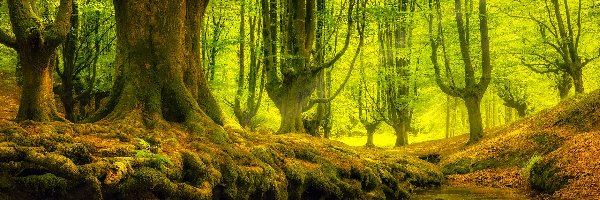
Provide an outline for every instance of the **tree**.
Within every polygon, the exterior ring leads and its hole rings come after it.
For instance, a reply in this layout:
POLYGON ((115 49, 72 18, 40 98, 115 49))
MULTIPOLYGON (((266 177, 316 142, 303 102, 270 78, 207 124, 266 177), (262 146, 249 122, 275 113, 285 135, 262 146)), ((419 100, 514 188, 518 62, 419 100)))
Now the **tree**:
POLYGON ((249 16, 249 29, 250 39, 249 43, 250 47, 250 60, 249 71, 246 75, 245 51, 246 53, 246 39, 245 41, 246 33, 245 31, 246 27, 245 23, 246 17, 246 2, 242 1, 241 4, 240 27, 240 45, 238 54, 239 62, 239 71, 237 83, 237 89, 233 107, 235 116, 242 127, 247 127, 253 129, 255 126, 253 120, 257 113, 262 99, 264 84, 264 76, 260 70, 260 66, 258 62, 258 49, 256 45, 258 42, 256 37, 258 21, 256 16, 249 16), (245 102, 246 106, 242 107, 242 98, 246 95, 245 102), (260 83, 257 85, 259 79, 260 77, 260 83), (259 90, 257 96, 257 89, 259 90))
POLYGON ((35 4, 37 2, 30 0, 8 0, 9 14, 12 27, 12 34, 0 30, 0 43, 16 50, 19 58, 19 62, 22 69, 23 82, 17 120, 49 121, 54 120, 63 120, 55 108, 53 88, 53 72, 56 62, 57 47, 64 41, 71 27, 72 0, 61 0, 54 22, 49 23, 42 21, 38 14, 35 4))
POLYGON ((579 94, 584 93, 583 77, 583 69, 591 62, 599 58, 600 54, 589 58, 583 58, 580 48, 581 38, 583 33, 582 16, 582 0, 577 0, 577 9, 573 12, 569 6, 568 0, 562 3, 557 0, 544 0, 545 6, 545 12, 546 20, 541 20, 530 13, 528 17, 516 16, 513 17, 524 18, 530 20, 536 23, 539 28, 542 50, 526 54, 541 62, 537 63, 528 63, 523 61, 524 64, 537 73, 553 73, 558 79, 558 88, 561 94, 561 99, 563 99, 565 93, 564 89, 571 87, 564 85, 568 81, 561 73, 565 73, 569 75, 575 88, 575 92, 579 94), (575 17, 575 22, 571 19, 575 17))
POLYGON ((148 126, 161 125, 165 121, 184 123, 194 130, 204 133, 221 130, 217 124, 222 124, 221 112, 207 85, 203 70, 200 66, 200 56, 201 24, 208 1, 202 0, 166 0, 146 1, 114 0, 117 42, 116 74, 112 93, 106 107, 98 112, 94 119, 99 119, 103 118, 111 120, 130 118, 143 121, 148 126))
POLYGON ((383 68, 382 72, 384 77, 382 84, 382 94, 386 108, 382 110, 385 122, 394 128, 397 137, 395 147, 408 145, 408 132, 411 128, 413 100, 416 95, 416 91, 411 91, 411 55, 413 20, 412 16, 416 8, 416 2, 412 0, 399 0, 391 2, 385 2, 386 6, 383 10, 379 26, 378 41, 379 39, 380 64, 383 68))
MULTIPOLYGON (((279 9, 276 0, 261 0, 263 23, 263 61, 267 79, 266 88, 268 94, 278 109, 282 119, 278 133, 304 132, 302 113, 318 103, 330 101, 331 98, 311 100, 310 98, 315 90, 316 77, 322 70, 330 67, 342 57, 349 46, 353 21, 354 0, 350 0, 347 16, 348 22, 346 40, 341 51, 330 60, 323 64, 315 65, 311 54, 315 40, 316 28, 316 0, 305 0, 286 2, 282 2, 279 9), (281 45, 277 44, 279 34, 281 37, 281 45), (279 45, 282 51, 278 51, 279 45)), ((361 49, 359 45, 357 52, 361 49)))
POLYGON ((527 100, 528 96, 525 85, 517 83, 516 81, 508 80, 501 80, 496 84, 497 94, 503 101, 506 107, 517 109, 517 113, 520 118, 525 117, 528 106, 527 100))
MULTIPOLYGON (((98 82, 108 82, 100 78, 99 74, 103 71, 108 71, 111 65, 103 65, 99 66, 99 61, 102 56, 114 58, 113 51, 113 43, 115 39, 114 32, 114 28, 115 24, 112 9, 100 9, 96 6, 109 4, 105 2, 100 3, 96 2, 92 2, 80 3, 74 2, 71 20, 72 27, 62 47, 62 64, 58 64, 55 69, 60 79, 60 86, 57 90, 63 105, 65 116, 69 121, 76 122, 82 120, 99 108, 100 100, 108 96, 108 92, 98 86, 98 82)), ((110 79, 109 76, 104 79, 110 79)))
POLYGON ((359 121, 365 128, 367 132, 367 141, 365 145, 367 147, 375 147, 374 142, 374 134, 380 125, 384 121, 380 111, 385 108, 384 103, 382 99, 382 84, 383 78, 379 75, 374 88, 366 79, 365 67, 363 63, 363 58, 362 54, 360 60, 361 72, 361 77, 360 86, 358 89, 358 96, 356 98, 358 105, 359 121), (375 95, 372 93, 376 93, 375 95))
POLYGON ((472 4, 472 0, 467 0, 463 9, 462 0, 455 0, 455 18, 457 25, 457 29, 460 46, 461 59, 463 63, 464 73, 464 87, 459 87, 455 82, 453 77, 444 79, 442 75, 441 68, 438 58, 439 46, 442 48, 445 70, 445 74, 452 74, 449 59, 448 61, 447 50, 445 43, 444 31, 442 25, 442 15, 440 1, 435 0, 435 12, 433 0, 429 0, 429 5, 431 12, 428 22, 429 22, 430 43, 432 48, 431 57, 435 72, 435 79, 437 84, 443 92, 449 95, 463 99, 467 109, 469 121, 470 133, 469 144, 475 143, 481 139, 483 135, 483 128, 480 105, 483 96, 491 80, 491 73, 492 69, 490 55, 487 16, 486 0, 480 0, 478 8, 479 22, 481 57, 481 75, 478 81, 476 79, 475 68, 472 61, 470 39, 470 31, 469 29, 472 4), (433 13, 436 13, 437 27, 437 35, 433 35, 433 26, 434 20, 433 13))

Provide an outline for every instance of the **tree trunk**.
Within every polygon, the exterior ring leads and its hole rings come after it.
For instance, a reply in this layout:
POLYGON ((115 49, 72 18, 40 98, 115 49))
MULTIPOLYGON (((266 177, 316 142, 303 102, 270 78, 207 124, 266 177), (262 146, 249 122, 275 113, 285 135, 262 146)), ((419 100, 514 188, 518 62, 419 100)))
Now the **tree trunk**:
POLYGON ((161 0, 151 1, 124 1, 114 0, 118 46, 117 45, 116 76, 112 94, 107 106, 97 117, 113 120, 133 117, 143 121, 148 126, 160 125, 163 120, 184 123, 194 130, 203 133, 221 130, 217 123, 221 122, 219 107, 208 89, 200 64, 200 24, 208 1, 161 0))
POLYGON ((284 83, 284 86, 281 88, 280 99, 276 104, 280 112, 281 116, 281 121, 280 128, 277 133, 304 133, 305 131, 302 116, 304 109, 308 102, 310 95, 314 91, 315 87, 310 83, 314 83, 314 77, 299 77, 293 82, 284 83))
POLYGON ((56 57, 55 55, 56 51, 52 50, 48 52, 28 52, 32 49, 20 48, 19 53, 21 58, 20 62, 23 69, 23 86, 21 92, 21 96, 19 110, 16 119, 19 121, 24 120, 43 121, 62 120, 55 107, 54 99, 52 74, 56 57))
POLYGON ((374 131, 369 131, 371 130, 367 129, 367 141, 365 146, 368 147, 375 147, 374 142, 373 143, 374 139, 374 131))
POLYGON ((574 71, 571 76, 572 76, 573 80, 573 83, 575 87, 575 92, 578 94, 583 94, 584 92, 584 87, 582 77, 582 71, 579 67, 579 69, 575 70, 574 71))
POLYGON ((74 83, 76 63, 76 54, 78 42, 79 28, 79 20, 78 7, 76 1, 72 5, 72 12, 76 13, 71 16, 71 21, 72 27, 67 37, 62 49, 63 55, 63 70, 61 74, 60 72, 62 82, 61 86, 61 99, 65 111, 65 115, 66 119, 71 121, 75 121, 75 116, 74 109, 76 102, 74 98, 74 83))
POLYGON ((23 84, 19 108, 16 119, 21 120, 47 121, 56 120, 64 120, 57 112, 54 104, 53 81, 53 70, 56 60, 56 49, 64 40, 71 26, 70 21, 72 10, 72 0, 61 0, 55 20, 51 23, 47 23, 41 22, 37 16, 36 11, 32 6, 32 2, 25 0, 9 0, 8 4, 10 19, 14 36, 8 34, 0 30, 0 43, 1 43, 16 50, 18 55, 20 64, 22 68, 23 84))
POLYGON ((483 137, 483 127, 480 106, 480 99, 476 97, 467 97, 464 99, 466 108, 467 108, 469 124, 470 135, 469 139, 468 144, 472 144, 476 142, 483 137))
POLYGON ((526 116, 526 108, 516 108, 518 116, 520 117, 518 118, 522 118, 526 116))
POLYGON ((450 103, 451 97, 450 95, 446 95, 446 108, 445 125, 445 136, 447 140, 450 136, 450 116, 451 108, 450 103))
POLYGON ((397 139, 396 137, 395 147, 399 147, 408 145, 408 136, 406 128, 407 123, 403 122, 402 122, 395 126, 394 127, 395 132, 397 139))

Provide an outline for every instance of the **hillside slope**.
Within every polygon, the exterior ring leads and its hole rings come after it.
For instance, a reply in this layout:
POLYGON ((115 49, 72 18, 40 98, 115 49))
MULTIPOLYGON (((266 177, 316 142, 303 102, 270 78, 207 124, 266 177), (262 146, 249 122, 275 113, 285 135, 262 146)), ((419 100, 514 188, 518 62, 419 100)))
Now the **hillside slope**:
POLYGON ((596 91, 586 95, 573 98, 552 108, 503 128, 490 131, 481 142, 471 146, 462 146, 466 140, 464 136, 444 141, 435 141, 410 147, 412 154, 421 155, 440 154, 442 158, 439 162, 444 174, 448 175, 449 181, 483 186, 517 188, 537 196, 564 199, 595 199, 600 198, 600 156, 600 100, 600 91, 596 91), (443 146, 449 144, 455 144, 455 146, 443 146))

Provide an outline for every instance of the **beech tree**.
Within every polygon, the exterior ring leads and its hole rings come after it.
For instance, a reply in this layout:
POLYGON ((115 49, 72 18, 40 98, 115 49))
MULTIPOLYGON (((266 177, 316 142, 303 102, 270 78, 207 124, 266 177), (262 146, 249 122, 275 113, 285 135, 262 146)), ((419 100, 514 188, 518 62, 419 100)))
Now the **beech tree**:
MULTIPOLYGON (((266 88, 268 94, 280 112, 281 118, 279 133, 305 132, 302 116, 302 113, 318 103, 330 101, 331 98, 310 100, 315 88, 317 75, 324 69, 329 68, 343 56, 349 45, 353 23, 354 0, 350 0, 347 15, 348 21, 345 42, 343 48, 329 61, 315 65, 311 53, 314 47, 317 20, 316 15, 316 0, 306 0, 282 2, 279 8, 276 0, 261 0, 263 23, 263 60, 267 79, 266 88), (278 45, 279 38, 282 42, 278 45), (281 47, 280 52, 277 47, 281 47)), ((357 52, 361 50, 359 45, 357 52)))
POLYGON ((464 73, 464 87, 460 87, 456 82, 454 77, 451 77, 452 73, 449 59, 447 55, 448 48, 446 47, 445 38, 442 22, 442 14, 440 0, 429 0, 429 5, 431 12, 428 20, 429 24, 430 41, 432 50, 431 57, 435 73, 435 79, 437 84, 443 92, 451 96, 458 97, 464 100, 468 114, 470 137, 468 143, 471 144, 480 140, 483 136, 483 128, 480 105, 482 98, 490 84, 492 68, 490 54, 486 0, 479 0, 479 4, 478 9, 480 38, 481 58, 481 75, 477 81, 472 56, 470 38, 470 23, 472 11, 472 0, 465 0, 464 8, 461 0, 455 0, 455 20, 457 24, 457 28, 461 59, 463 63, 464 73), (443 55, 445 73, 449 76, 443 77, 442 67, 438 60, 438 54, 440 47, 443 55), (433 34, 434 28, 434 22, 437 21, 437 34, 433 34), (434 13, 437 17, 434 21, 434 13))
POLYGON ((129 118, 144 121, 146 125, 151 126, 160 125, 164 120, 173 122, 184 123, 189 127, 202 132, 219 129, 218 124, 222 124, 221 112, 207 85, 203 70, 200 66, 200 58, 201 24, 208 1, 204 0, 158 0, 148 1, 114 0, 116 23, 117 47, 116 70, 114 85, 110 98, 105 108, 98 112, 94 119, 107 119, 111 120, 129 118))
POLYGON ((21 120, 46 121, 57 120, 65 120, 58 113, 55 107, 53 88, 53 70, 56 64, 56 58, 57 48, 65 39, 71 27, 72 0, 61 0, 57 13, 53 22, 44 22, 38 15, 37 8, 35 5, 36 1, 30 0, 8 0, 9 13, 12 29, 12 33, 4 31, 0 29, 0 43, 16 50, 19 58, 19 63, 21 67, 23 80, 18 113, 16 119, 21 120))
POLYGON ((566 84, 569 80, 562 76, 562 72, 568 74, 575 88, 575 92, 579 94, 584 93, 583 76, 583 69, 590 63, 600 57, 600 52, 593 56, 585 57, 582 52, 580 47, 584 26, 582 22, 582 1, 578 0, 574 8, 570 5, 568 1, 550 0, 544 0, 544 10, 543 17, 537 17, 531 13, 527 16, 512 16, 514 17, 527 19, 536 23, 538 27, 539 35, 541 42, 540 47, 534 51, 526 54, 531 58, 540 62, 522 62, 536 73, 553 73, 557 75, 561 97, 564 97, 564 89, 571 86, 566 87, 560 83, 566 84))

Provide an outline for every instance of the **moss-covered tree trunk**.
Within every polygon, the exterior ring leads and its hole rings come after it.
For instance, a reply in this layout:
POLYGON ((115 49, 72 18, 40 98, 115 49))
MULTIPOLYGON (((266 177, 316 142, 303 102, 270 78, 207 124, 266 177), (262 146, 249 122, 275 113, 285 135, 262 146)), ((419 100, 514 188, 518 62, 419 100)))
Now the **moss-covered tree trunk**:
POLYGON ((71 26, 70 19, 72 8, 72 0, 61 0, 58 10, 58 14, 53 23, 44 23, 36 12, 34 4, 37 2, 30 0, 9 0, 8 3, 10 20, 12 27, 12 34, 6 33, 0 30, 0 43, 12 48, 17 51, 22 69, 23 81, 19 110, 16 119, 21 120, 47 121, 56 120, 62 120, 57 111, 54 103, 53 82, 53 70, 56 60, 56 50, 65 38, 71 26))
POLYGON ((75 1, 72 5, 72 10, 73 14, 70 19, 72 27, 69 32, 63 45, 62 49, 64 66, 62 72, 58 72, 61 79, 61 86, 60 95, 64 110, 66 119, 73 121, 75 120, 75 115, 74 110, 76 102, 74 95, 75 74, 76 62, 76 52, 78 47, 79 25, 79 21, 78 6, 75 1))
POLYGON ((468 97, 464 99, 465 105, 467 109, 468 114, 469 128, 470 133, 469 137, 469 141, 470 143, 478 141, 483 137, 483 125, 482 121, 480 103, 481 105, 481 100, 480 98, 476 96, 471 96, 473 97, 468 97))
POLYGON ((200 66, 200 48, 201 21, 208 2, 199 0, 158 0, 148 1, 114 0, 115 9, 117 40, 116 76, 111 97, 107 105, 95 118, 122 119, 130 116, 139 117, 148 125, 152 126, 164 120, 183 123, 195 128, 206 131, 212 130, 222 123, 221 112, 206 83, 203 72, 200 66))

